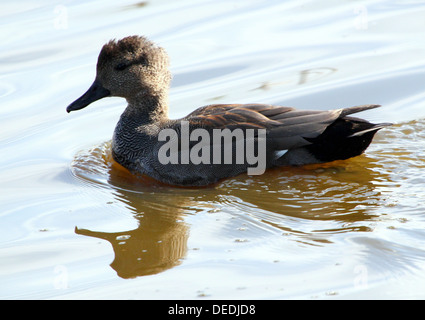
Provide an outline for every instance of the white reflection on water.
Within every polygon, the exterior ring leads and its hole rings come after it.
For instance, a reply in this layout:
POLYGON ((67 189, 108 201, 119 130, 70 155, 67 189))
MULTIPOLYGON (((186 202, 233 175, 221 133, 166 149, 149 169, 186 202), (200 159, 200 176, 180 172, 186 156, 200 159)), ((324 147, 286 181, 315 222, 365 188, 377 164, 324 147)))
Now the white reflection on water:
POLYGON ((425 79, 425 4, 421 1, 267 1, 157 1, 142 2, 80 1, 57 3, 25 1, 1 3, 0 96, 2 100, 0 111, 0 199, 0 297, 5 298, 86 297, 187 298, 287 298, 382 297, 423 297, 424 241, 423 121, 415 121, 425 116, 423 83, 425 79), (108 152, 101 148, 109 140, 125 102, 115 98, 96 103, 79 113, 67 115, 64 108, 84 92, 93 80, 98 51, 107 40, 132 34, 145 34, 166 48, 171 57, 174 78, 170 95, 170 117, 181 117, 197 107, 214 102, 264 102, 306 108, 326 109, 368 103, 380 103, 385 107, 363 114, 372 121, 391 121, 399 124, 380 133, 365 156, 347 162, 321 167, 271 171, 260 177, 230 179, 211 189, 187 190, 160 187, 131 180, 120 171, 112 170, 108 152), (102 149, 90 160, 94 149, 102 149), (118 276, 132 279, 124 283, 118 276))

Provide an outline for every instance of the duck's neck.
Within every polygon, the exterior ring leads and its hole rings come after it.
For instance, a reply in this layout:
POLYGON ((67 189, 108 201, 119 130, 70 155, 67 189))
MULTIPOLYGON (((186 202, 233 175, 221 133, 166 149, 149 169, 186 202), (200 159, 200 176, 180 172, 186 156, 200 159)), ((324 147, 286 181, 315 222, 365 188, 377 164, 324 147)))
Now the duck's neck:
POLYGON ((124 112, 123 116, 128 116, 137 121, 139 126, 144 125, 152 124, 158 122, 168 119, 168 96, 165 92, 153 93, 140 92, 139 94, 135 96, 131 99, 127 99, 128 105, 124 112))
MULTIPOLYGON (((162 122, 166 121, 168 118, 167 95, 161 95, 145 94, 143 95, 138 95, 132 99, 127 99, 128 103, 127 107, 121 116, 116 126, 112 140, 112 144, 113 156, 116 161, 126 167, 131 168, 134 164, 134 162, 143 158, 143 153, 145 149, 149 151, 147 147, 147 143, 154 135, 155 131, 148 128, 159 128, 162 122)), ((141 172, 140 167, 137 171, 141 172)))

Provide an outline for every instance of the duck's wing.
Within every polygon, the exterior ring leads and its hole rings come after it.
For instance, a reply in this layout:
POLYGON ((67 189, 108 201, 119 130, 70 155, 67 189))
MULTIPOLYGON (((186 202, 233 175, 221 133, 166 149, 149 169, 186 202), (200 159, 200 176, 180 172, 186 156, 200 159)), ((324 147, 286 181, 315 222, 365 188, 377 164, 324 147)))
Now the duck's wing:
POLYGON ((273 142, 277 150, 285 150, 299 147, 310 144, 311 139, 316 138, 325 131, 327 127, 338 119, 354 113, 378 107, 380 105, 364 105, 340 109, 323 111, 313 110, 297 110, 291 107, 277 106, 265 104, 219 104, 215 105, 209 105, 198 109, 188 115, 185 119, 202 127, 222 129, 227 128, 231 130, 238 128, 246 129, 250 128, 257 129, 267 129, 267 140, 273 142))
MULTIPOLYGON (((211 128, 222 129, 226 128, 230 129, 243 128, 262 128, 266 129, 272 126, 274 121, 267 115, 269 115, 267 111, 272 114, 280 114, 294 110, 295 108, 275 106, 264 104, 215 104, 199 108, 187 116, 186 119, 193 123, 198 123, 206 128, 211 128)), ((278 125, 278 121, 273 124, 278 125)))

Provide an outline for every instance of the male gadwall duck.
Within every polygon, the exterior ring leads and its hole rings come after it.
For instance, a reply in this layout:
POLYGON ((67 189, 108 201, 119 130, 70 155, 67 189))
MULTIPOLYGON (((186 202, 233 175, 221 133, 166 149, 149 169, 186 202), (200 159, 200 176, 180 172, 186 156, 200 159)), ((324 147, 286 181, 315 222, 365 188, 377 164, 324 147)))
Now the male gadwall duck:
POLYGON ((207 185, 246 172, 250 174, 260 174, 269 167, 314 164, 346 159, 359 155, 368 147, 376 132, 387 124, 375 124, 348 115, 380 106, 378 105, 364 105, 327 111, 307 110, 297 110, 290 107, 276 106, 265 104, 218 104, 201 107, 182 119, 172 120, 168 118, 168 92, 171 79, 168 57, 165 51, 144 37, 138 36, 130 36, 118 41, 113 40, 103 46, 98 58, 96 78, 88 91, 66 108, 68 112, 81 109, 95 101, 108 96, 116 96, 125 98, 128 104, 115 129, 112 141, 112 153, 115 160, 133 173, 146 175, 167 184, 189 186, 198 186, 207 185))

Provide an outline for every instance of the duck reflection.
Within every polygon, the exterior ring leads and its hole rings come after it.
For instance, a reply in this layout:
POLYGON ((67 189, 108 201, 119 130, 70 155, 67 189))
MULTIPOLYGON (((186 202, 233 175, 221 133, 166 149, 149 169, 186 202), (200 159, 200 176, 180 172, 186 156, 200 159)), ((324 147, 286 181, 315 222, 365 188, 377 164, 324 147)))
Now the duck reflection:
POLYGON ((232 195, 252 205, 256 208, 297 218, 312 220, 332 220, 344 222, 353 222, 367 220, 377 216, 375 211, 385 200, 380 189, 381 183, 390 183, 390 178, 385 174, 379 171, 379 165, 372 158, 360 157, 355 160, 334 162, 326 165, 314 165, 295 168, 279 168, 270 170, 261 176, 252 177, 248 179, 234 179, 223 182, 223 188, 230 189, 232 195))
POLYGON ((389 184, 396 185, 391 180, 387 172, 375 159, 364 156, 350 161, 330 163, 325 166, 314 166, 295 168, 281 168, 269 171, 259 177, 253 177, 249 179, 232 179, 223 183, 222 188, 232 195, 232 199, 227 200, 227 206, 233 206, 239 211, 243 204, 245 208, 245 214, 255 218, 262 225, 269 225, 275 230, 281 230, 288 241, 294 241, 303 246, 324 246, 332 243, 338 239, 337 235, 342 233, 363 232, 373 232, 377 221, 385 214, 385 208, 391 201, 385 191, 389 184))
MULTIPOLYGON (((292 240, 313 245, 331 243, 333 235, 343 232, 365 232, 372 231, 371 222, 382 214, 380 210, 388 199, 382 191, 389 184, 394 184, 380 161, 371 157, 363 156, 347 161, 297 168, 280 168, 268 171, 260 176, 251 176, 243 175, 223 181, 213 187, 201 188, 180 188, 164 186, 148 178, 136 177, 113 161, 104 148, 99 158, 99 152, 90 153, 107 164, 104 176, 108 176, 108 185, 112 187, 115 199, 126 206, 133 213, 138 225, 137 229, 120 232, 102 232, 76 228, 77 234, 99 238, 110 242, 115 253, 115 258, 111 266, 121 278, 128 278, 156 274, 179 265, 186 254, 190 226, 184 222, 186 215, 222 207, 229 213, 254 219, 259 227, 263 224, 282 230, 282 234, 290 235, 292 240)), ((92 163, 99 169, 102 164, 92 163)), ((90 162, 84 161, 85 169, 90 162)))
POLYGON ((155 188, 152 181, 133 180, 137 185, 131 182, 132 177, 121 169, 111 168, 109 182, 111 186, 115 186, 115 196, 117 200, 125 204, 133 213, 138 225, 137 229, 118 232, 103 232, 84 229, 76 227, 75 233, 105 240, 111 243, 115 256, 111 266, 121 278, 131 278, 159 273, 178 265, 187 252, 188 226, 182 219, 182 213, 176 204, 168 201, 169 197, 165 194, 159 195, 155 193, 149 192, 147 188, 155 188), (133 186, 143 191, 136 192, 124 189, 133 186))
POLYGON ((117 275, 123 278, 131 278, 159 273, 178 265, 187 252, 187 226, 182 223, 177 223, 168 217, 164 220, 163 215, 155 216, 158 213, 152 213, 142 219, 138 219, 140 223, 139 228, 123 232, 101 232, 75 228, 77 234, 99 238, 110 242, 116 255, 110 266, 117 272, 117 275))

